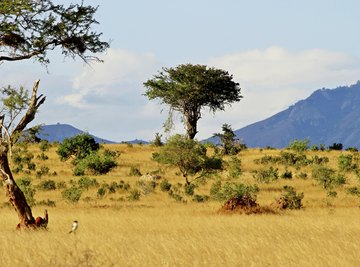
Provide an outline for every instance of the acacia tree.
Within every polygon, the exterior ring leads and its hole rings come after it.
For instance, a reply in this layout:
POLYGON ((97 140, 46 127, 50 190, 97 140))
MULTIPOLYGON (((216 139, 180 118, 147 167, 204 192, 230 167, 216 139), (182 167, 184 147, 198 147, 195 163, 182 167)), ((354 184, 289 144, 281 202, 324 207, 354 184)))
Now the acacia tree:
POLYGON ((197 123, 202 115, 202 109, 206 107, 210 109, 213 113, 218 110, 225 110, 225 106, 242 99, 240 84, 233 81, 233 76, 226 71, 214 68, 210 68, 204 65, 183 64, 173 68, 165 68, 151 79, 145 82, 144 85, 147 89, 145 95, 151 100, 156 99, 160 99, 162 104, 166 104, 170 106, 168 123, 172 124, 172 115, 174 110, 182 114, 188 138, 193 139, 197 133, 197 123))
POLYGON ((195 140, 187 138, 185 136, 177 134, 169 138, 165 145, 160 148, 158 152, 153 153, 153 160, 159 163, 170 166, 176 167, 182 175, 184 177, 186 185, 189 185, 196 180, 218 171, 222 170, 223 166, 222 158, 217 155, 208 157, 206 146, 195 140), (192 176, 192 180, 188 179, 192 176))
MULTIPOLYGON (((36 61, 46 65, 50 63, 47 52, 59 47, 64 56, 79 57, 86 62, 99 59, 92 54, 104 51, 109 47, 108 43, 100 40, 101 33, 97 33, 90 28, 98 22, 93 18, 98 7, 86 6, 82 3, 67 5, 55 4, 50 0, 2 0, 0 6, 0 64, 9 61, 18 61, 32 58, 36 61)), ((45 218, 39 217, 35 219, 23 193, 16 184, 9 165, 9 157, 11 157, 11 148, 19 139, 26 126, 34 119, 36 113, 45 100, 45 96, 37 94, 39 81, 36 81, 32 90, 30 98, 23 88, 17 90, 9 86, 3 90, 3 104, 0 110, 0 170, 4 183, 7 198, 17 213, 20 220, 18 227, 46 227, 48 219, 46 211, 45 218)))

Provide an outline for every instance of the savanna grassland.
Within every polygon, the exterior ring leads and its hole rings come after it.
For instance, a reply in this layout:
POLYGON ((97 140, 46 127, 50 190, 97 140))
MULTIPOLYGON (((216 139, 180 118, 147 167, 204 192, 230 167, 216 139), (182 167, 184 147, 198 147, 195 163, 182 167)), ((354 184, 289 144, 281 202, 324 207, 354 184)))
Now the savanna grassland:
MULTIPOLYGON (((358 195, 349 193, 349 189, 360 186, 358 175, 354 170, 342 170, 346 183, 327 189, 311 176, 315 165, 287 165, 271 162, 259 162, 264 156, 277 157, 286 150, 271 150, 249 149, 240 152, 237 156, 241 161, 241 176, 229 178, 229 167, 216 177, 208 178, 206 183, 199 183, 195 194, 210 196, 210 189, 216 180, 258 184, 257 202, 262 206, 268 206, 281 196, 284 185, 292 186, 298 193, 304 192, 303 208, 296 210, 277 210, 272 213, 246 215, 242 214, 218 213, 223 202, 210 199, 204 202, 192 202, 192 197, 184 195, 182 201, 177 201, 161 189, 159 184, 166 178, 172 185, 184 183, 183 178, 176 173, 176 169, 160 166, 150 158, 157 148, 149 145, 105 145, 109 150, 119 151, 118 166, 108 174, 99 176, 87 175, 91 179, 95 178, 99 185, 83 190, 80 200, 76 204, 65 200, 62 193, 66 188, 57 188, 53 190, 43 190, 37 186, 46 180, 53 180, 56 184, 69 187, 81 178, 72 175, 72 163, 60 161, 56 153, 56 144, 43 153, 36 144, 27 148, 34 156, 35 170, 15 173, 15 178, 30 177, 36 193, 34 197, 38 204, 33 207, 34 216, 42 215, 45 208, 49 213, 48 231, 15 231, 18 220, 15 211, 6 205, 5 192, 1 192, 3 201, 0 224, 1 266, 360 266, 359 248, 360 232, 360 199, 358 195), (135 167, 143 174, 154 172, 161 176, 152 190, 138 182, 139 176, 130 175, 135 167), (265 183, 254 178, 256 170, 278 168, 279 178, 265 183), (68 234, 74 219, 79 220, 79 228, 76 234, 68 234), (118 187, 111 193, 109 187, 114 182, 118 184, 129 184, 130 188, 118 187), (37 176, 36 171, 47 166, 49 171, 37 176), (102 196, 97 193, 104 184, 109 185, 102 196), (285 171, 292 173, 292 178, 285 179, 281 177, 285 171), (136 189, 140 193, 139 200, 131 194, 136 189), (37 156, 42 153, 48 156, 47 161, 37 156)), ((358 152, 332 151, 305 151, 305 156, 309 159, 327 157, 329 161, 321 164, 339 171, 339 155, 352 155, 355 165, 358 152)))

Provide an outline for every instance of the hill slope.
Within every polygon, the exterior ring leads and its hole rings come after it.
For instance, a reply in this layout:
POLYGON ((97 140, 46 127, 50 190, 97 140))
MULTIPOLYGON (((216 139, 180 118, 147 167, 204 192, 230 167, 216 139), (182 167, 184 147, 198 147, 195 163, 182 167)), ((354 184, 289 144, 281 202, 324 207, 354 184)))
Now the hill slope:
MULTIPOLYGON (((85 133, 85 132, 70 125, 66 124, 62 124, 58 123, 58 124, 49 125, 45 125, 41 126, 41 129, 39 134, 36 136, 40 138, 40 139, 47 140, 50 142, 62 142, 65 138, 69 138, 80 134, 85 133)), ((92 135, 90 135, 94 137, 95 141, 99 143, 112 144, 117 143, 115 142, 104 139, 92 135)))
POLYGON ((244 142, 249 147, 260 147, 269 146, 277 148, 282 148, 288 146, 290 142, 296 139, 309 139, 312 144, 324 144, 327 146, 335 143, 342 143, 345 147, 355 147, 360 148, 360 82, 348 87, 339 87, 335 89, 320 89, 316 91, 307 98, 298 102, 287 109, 267 119, 255 123, 235 131, 236 136, 244 142))

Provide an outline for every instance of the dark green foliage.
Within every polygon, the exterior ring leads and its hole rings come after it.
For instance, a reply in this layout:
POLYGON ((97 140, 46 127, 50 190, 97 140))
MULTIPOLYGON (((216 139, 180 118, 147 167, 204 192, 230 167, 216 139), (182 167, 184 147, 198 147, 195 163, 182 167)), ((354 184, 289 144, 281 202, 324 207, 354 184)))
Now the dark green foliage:
POLYGON ((294 188, 286 185, 283 188, 284 191, 281 197, 282 207, 282 208, 287 209, 301 209, 302 207, 302 200, 304 197, 304 193, 297 194, 294 188))
POLYGON ((347 194, 348 193, 352 195, 354 195, 360 197, 360 188, 355 186, 351 187, 350 186, 347 190, 347 194))
POLYGON ((97 197, 99 198, 103 198, 106 194, 106 186, 102 186, 98 189, 97 193, 97 197))
POLYGON ((224 110, 225 106, 241 100, 241 89, 238 83, 234 82, 232 75, 225 71, 220 69, 210 68, 204 65, 183 64, 173 68, 165 68, 151 79, 143 84, 147 89, 145 94, 150 100, 159 99, 164 104, 169 105, 170 109, 169 118, 166 124, 166 129, 170 129, 172 125, 172 111, 180 112, 183 116, 183 120, 186 127, 188 138, 193 139, 197 132, 197 122, 201 117, 203 108, 208 108, 213 112, 220 110, 224 110))
POLYGON ((98 181, 94 178, 92 179, 86 176, 81 177, 78 181, 78 184, 79 188, 88 190, 89 188, 94 187, 98 187, 99 185, 98 181))
POLYGON ((192 181, 217 172, 222 169, 222 159, 216 156, 208 157, 206 147, 199 142, 185 137, 181 135, 176 135, 171 137, 165 145, 160 148, 158 153, 153 153, 153 160, 159 163, 168 165, 176 167, 184 178, 187 184, 191 184, 189 177, 197 175, 199 176, 195 178, 192 181))
POLYGON ((327 148, 330 150, 341 150, 343 149, 343 145, 340 143, 334 143, 327 148))
POLYGON ((229 178, 234 179, 239 178, 241 176, 242 172, 241 165, 241 160, 237 157, 235 156, 234 155, 228 163, 228 174, 229 178))
POLYGON ((55 181, 51 180, 44 180, 39 183, 38 188, 41 190, 47 191, 51 190, 55 190, 56 189, 56 185, 55 181))
POLYGON ((314 164, 319 164, 317 165, 324 164, 325 164, 329 162, 329 158, 325 156, 321 157, 320 157, 316 155, 311 159, 311 163, 314 164))
POLYGON ((44 152, 48 151, 51 146, 52 145, 48 142, 50 141, 45 140, 41 140, 39 144, 39 147, 42 152, 44 152))
POLYGON ((43 152, 39 155, 37 155, 37 159, 43 160, 44 161, 49 159, 49 157, 45 154, 43 152))
POLYGON ((194 202, 202 203, 207 201, 211 198, 209 196, 205 195, 194 195, 192 199, 194 202))
POLYGON ((160 183, 160 187, 161 191, 166 192, 168 192, 170 190, 172 186, 167 179, 165 179, 160 183))
POLYGON ((152 142, 152 146, 153 145, 157 147, 159 147, 163 145, 163 142, 161 140, 162 135, 161 135, 158 133, 155 134, 155 138, 152 142))
POLYGON ((39 178, 40 178, 44 175, 48 175, 49 173, 49 168, 46 166, 42 166, 39 171, 36 172, 36 177, 39 178))
POLYGON ((309 143, 310 141, 306 139, 304 140, 298 140, 296 139, 290 143, 288 147, 288 149, 294 150, 294 151, 298 152, 302 152, 306 151, 309 147, 309 143))
POLYGON ((118 188, 125 191, 129 190, 131 186, 130 185, 129 183, 126 183, 122 180, 121 180, 118 185, 118 188))
POLYGON ((129 176, 142 176, 142 174, 139 167, 130 166, 132 167, 130 167, 129 176))
POLYGON ((66 138, 63 142, 58 148, 57 153, 59 156, 61 160, 66 160, 70 158, 70 157, 74 157, 74 160, 77 161, 81 160, 85 158, 94 152, 98 151, 100 147, 93 137, 88 134, 81 134, 70 138, 66 138))
POLYGON ((231 127, 229 124, 224 124, 223 123, 222 128, 223 133, 217 133, 212 136, 217 137, 220 139, 223 149, 222 151, 224 155, 235 155, 241 151, 241 150, 246 148, 246 146, 245 145, 240 143, 238 139, 235 138, 236 136, 231 127))
POLYGON ((133 189, 129 192, 129 196, 128 194, 127 199, 130 201, 136 201, 140 200, 141 194, 141 192, 137 189, 133 189))
POLYGON ((346 154, 341 154, 338 159, 338 163, 339 171, 343 171, 345 172, 353 170, 355 170, 359 167, 357 165, 353 163, 353 156, 349 154, 345 155, 346 154))
POLYGON ((74 175, 81 176, 81 175, 85 175, 86 173, 94 175, 98 175, 105 174, 112 170, 113 168, 117 166, 117 164, 114 158, 110 156, 102 155, 100 155, 96 153, 92 153, 82 159, 77 161, 74 171, 74 175))
POLYGON ((303 180, 307 179, 308 175, 307 177, 307 173, 301 172, 297 174, 297 178, 303 179, 303 180))
POLYGON ((32 181, 30 177, 24 177, 17 180, 16 179, 16 183, 20 189, 24 194, 27 202, 30 207, 34 206, 36 204, 35 195, 36 191, 33 187, 32 185, 32 181))
POLYGON ((355 147, 349 147, 345 149, 346 151, 353 152, 358 152, 358 149, 355 147))
POLYGON ((247 199, 256 202, 257 194, 259 191, 259 189, 257 185, 248 185, 241 183, 232 183, 226 182, 223 186, 220 180, 214 184, 213 185, 210 190, 210 197, 215 200, 222 201, 228 200, 232 198, 243 199, 247 199))
POLYGON ((74 186, 71 187, 63 191, 62 194, 63 198, 71 203, 76 203, 80 200, 82 193, 82 189, 78 187, 74 186))
POLYGON ((90 28, 98 23, 93 17, 98 7, 85 6, 83 2, 80 4, 71 4, 67 6, 49 0, 37 1, 18 1, 2 0, 0 7, 1 20, 0 29, 0 42, 3 52, 0 56, 0 61, 13 61, 29 59, 31 58, 44 64, 49 64, 48 51, 52 51, 59 46, 63 55, 73 57, 78 56, 86 62, 90 60, 100 60, 86 53, 104 52, 109 46, 109 44, 100 40, 101 35, 90 28))
POLYGON ((277 180, 279 178, 278 169, 279 168, 273 168, 272 166, 267 169, 262 169, 255 171, 254 172, 253 176, 257 182, 264 183, 269 183, 269 182, 277 180))
POLYGON ((324 189, 329 190, 337 186, 345 184, 346 180, 345 176, 342 175, 338 173, 336 173, 336 171, 332 169, 327 167, 320 166, 318 167, 313 169, 312 173, 312 177, 316 180, 318 181, 318 182, 324 189))
POLYGON ((292 179, 293 175, 292 177, 292 172, 288 170, 285 170, 284 173, 281 174, 281 178, 284 179, 292 179))
POLYGON ((189 196, 193 196, 194 194, 194 193, 196 186, 193 184, 185 184, 184 189, 185 194, 189 196))

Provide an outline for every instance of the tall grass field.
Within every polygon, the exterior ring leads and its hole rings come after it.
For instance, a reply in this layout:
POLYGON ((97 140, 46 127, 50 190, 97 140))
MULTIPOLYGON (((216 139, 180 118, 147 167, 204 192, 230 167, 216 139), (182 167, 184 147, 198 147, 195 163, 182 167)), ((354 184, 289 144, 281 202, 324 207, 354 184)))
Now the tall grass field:
MULTIPOLYGON (((160 186, 165 179, 174 187, 181 188, 184 184, 184 179, 175 168, 165 167, 152 160, 152 154, 159 149, 150 145, 103 145, 107 149, 118 152, 118 166, 106 175, 85 175, 91 180, 95 179, 98 184, 81 189, 80 201, 71 202, 63 196, 64 190, 78 186, 79 176, 74 176, 71 161, 60 161, 56 152, 57 144, 42 152, 37 144, 26 148, 27 153, 33 155, 32 162, 36 165, 29 170, 25 166, 14 174, 16 179, 31 179, 35 203, 32 208, 34 216, 41 216, 46 208, 49 214, 48 230, 20 231, 15 230, 18 219, 15 211, 7 203, 5 192, 1 189, 0 228, 0 266, 360 266, 360 196, 356 191, 360 186, 359 174, 356 170, 359 152, 339 151, 304 151, 305 158, 314 160, 311 164, 286 164, 269 160, 286 155, 281 153, 295 153, 289 150, 265 149, 246 149, 238 154, 240 173, 231 177, 231 164, 226 165, 223 171, 196 184, 195 194, 204 197, 201 201, 194 201, 194 197, 179 193, 182 199, 172 197, 160 186), (271 213, 245 214, 219 212, 224 202, 212 199, 210 191, 216 181, 258 185, 257 202, 261 207, 270 207, 282 194, 284 185, 293 187, 297 193, 304 193, 301 210, 275 210, 271 213), (318 165, 332 169, 345 178, 345 182, 324 188, 324 183, 312 176, 318 165), (259 172, 271 167, 278 172, 278 178, 265 182, 259 179, 259 172), (158 177, 155 183, 141 182, 141 175, 152 173, 158 177), (351 155, 352 161, 348 169, 342 168, 339 158, 351 155), (51 190, 41 185, 51 179, 57 186, 51 190), (79 221, 78 231, 69 234, 73 220, 79 221), (321 159, 328 158, 320 164, 321 159)), ((225 157, 226 162, 231 162, 231 157, 225 157)), ((17 164, 13 162, 12 167, 16 168, 17 164)))

